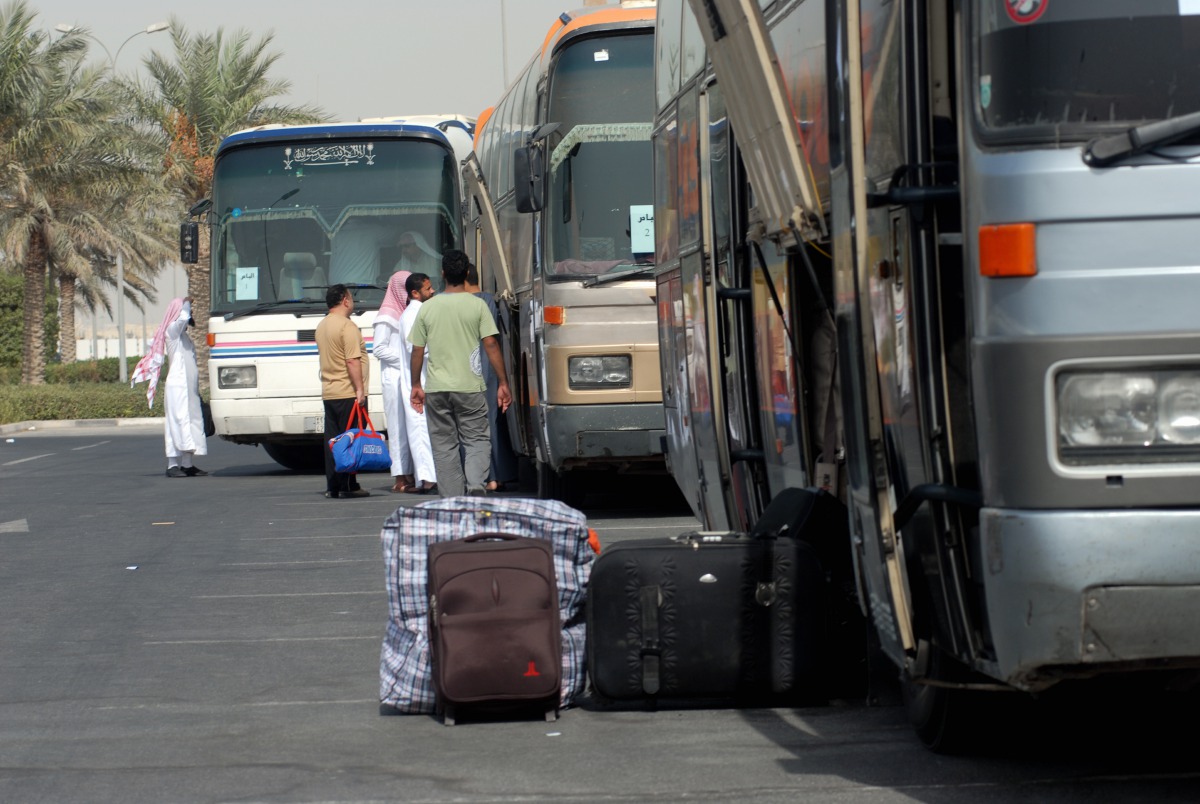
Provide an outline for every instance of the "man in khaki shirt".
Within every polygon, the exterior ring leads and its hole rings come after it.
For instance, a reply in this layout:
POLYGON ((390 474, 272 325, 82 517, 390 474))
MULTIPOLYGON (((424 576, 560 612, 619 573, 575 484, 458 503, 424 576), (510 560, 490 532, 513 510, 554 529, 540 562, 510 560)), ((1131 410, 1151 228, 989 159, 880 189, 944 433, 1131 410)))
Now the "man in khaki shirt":
POLYGON ((325 467, 327 482, 326 499, 368 497, 370 492, 361 488, 353 474, 337 472, 328 441, 345 431, 355 402, 365 407, 368 376, 367 354, 361 332, 351 316, 354 310, 354 296, 344 284, 336 284, 327 289, 326 300, 329 312, 316 328, 315 339, 318 347, 324 409, 325 467))

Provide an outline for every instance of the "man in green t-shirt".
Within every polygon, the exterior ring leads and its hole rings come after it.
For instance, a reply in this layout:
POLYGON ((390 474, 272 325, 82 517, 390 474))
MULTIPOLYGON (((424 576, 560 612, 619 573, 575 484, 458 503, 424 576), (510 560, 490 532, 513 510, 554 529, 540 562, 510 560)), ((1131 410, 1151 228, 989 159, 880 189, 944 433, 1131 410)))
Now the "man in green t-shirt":
POLYGON ((465 252, 451 249, 443 255, 442 270, 446 290, 423 303, 408 338, 413 347, 411 363, 412 390, 410 403, 418 413, 425 411, 440 496, 483 495, 490 464, 491 441, 482 365, 484 351, 498 378, 497 403, 502 412, 512 402, 505 369, 497 338, 498 330, 486 302, 466 290, 465 283, 470 262, 465 252), (421 383, 422 369, 427 361, 424 387, 421 383))

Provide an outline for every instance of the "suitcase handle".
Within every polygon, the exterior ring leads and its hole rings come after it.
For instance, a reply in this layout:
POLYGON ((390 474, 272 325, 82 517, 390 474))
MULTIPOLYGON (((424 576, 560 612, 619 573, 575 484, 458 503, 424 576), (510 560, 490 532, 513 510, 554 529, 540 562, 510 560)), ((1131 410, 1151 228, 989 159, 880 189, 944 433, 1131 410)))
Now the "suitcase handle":
POLYGON ((467 542, 475 542, 485 540, 498 540, 513 541, 521 539, 519 535, 497 532, 482 532, 467 537, 462 541, 467 542))

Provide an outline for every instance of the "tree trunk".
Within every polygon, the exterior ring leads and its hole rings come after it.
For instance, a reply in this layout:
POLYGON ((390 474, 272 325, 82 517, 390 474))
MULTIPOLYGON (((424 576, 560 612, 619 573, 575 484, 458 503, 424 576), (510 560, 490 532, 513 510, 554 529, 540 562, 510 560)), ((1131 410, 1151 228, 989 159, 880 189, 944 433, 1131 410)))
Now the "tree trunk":
POLYGON ((60 355, 63 363, 72 363, 77 361, 77 342, 75 310, 75 277, 60 272, 58 277, 59 289, 60 335, 60 355))
POLYGON ((189 328, 188 332, 194 343, 198 367, 199 388, 203 395, 209 388, 209 358, 210 350, 207 339, 209 318, 211 309, 210 281, 211 269, 211 248, 210 231, 204 231, 207 227, 202 223, 198 246, 198 262, 194 265, 186 266, 188 281, 188 294, 191 299, 196 326, 189 328))
POLYGON ((47 248, 40 231, 34 230, 23 266, 24 287, 23 310, 24 331, 22 341, 22 361, 21 384, 40 385, 45 383, 44 325, 46 286, 47 248))

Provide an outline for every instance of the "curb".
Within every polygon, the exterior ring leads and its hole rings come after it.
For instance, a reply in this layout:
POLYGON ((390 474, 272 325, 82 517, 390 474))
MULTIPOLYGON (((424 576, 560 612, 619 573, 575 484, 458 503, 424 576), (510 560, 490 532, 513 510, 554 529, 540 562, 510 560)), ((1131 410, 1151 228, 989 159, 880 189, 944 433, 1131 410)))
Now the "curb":
POLYGON ((135 418, 100 419, 82 420, 62 420, 28 421, 0 425, 0 435, 46 430, 57 430, 87 427, 119 427, 162 426, 166 420, 162 417, 141 417, 135 418))

